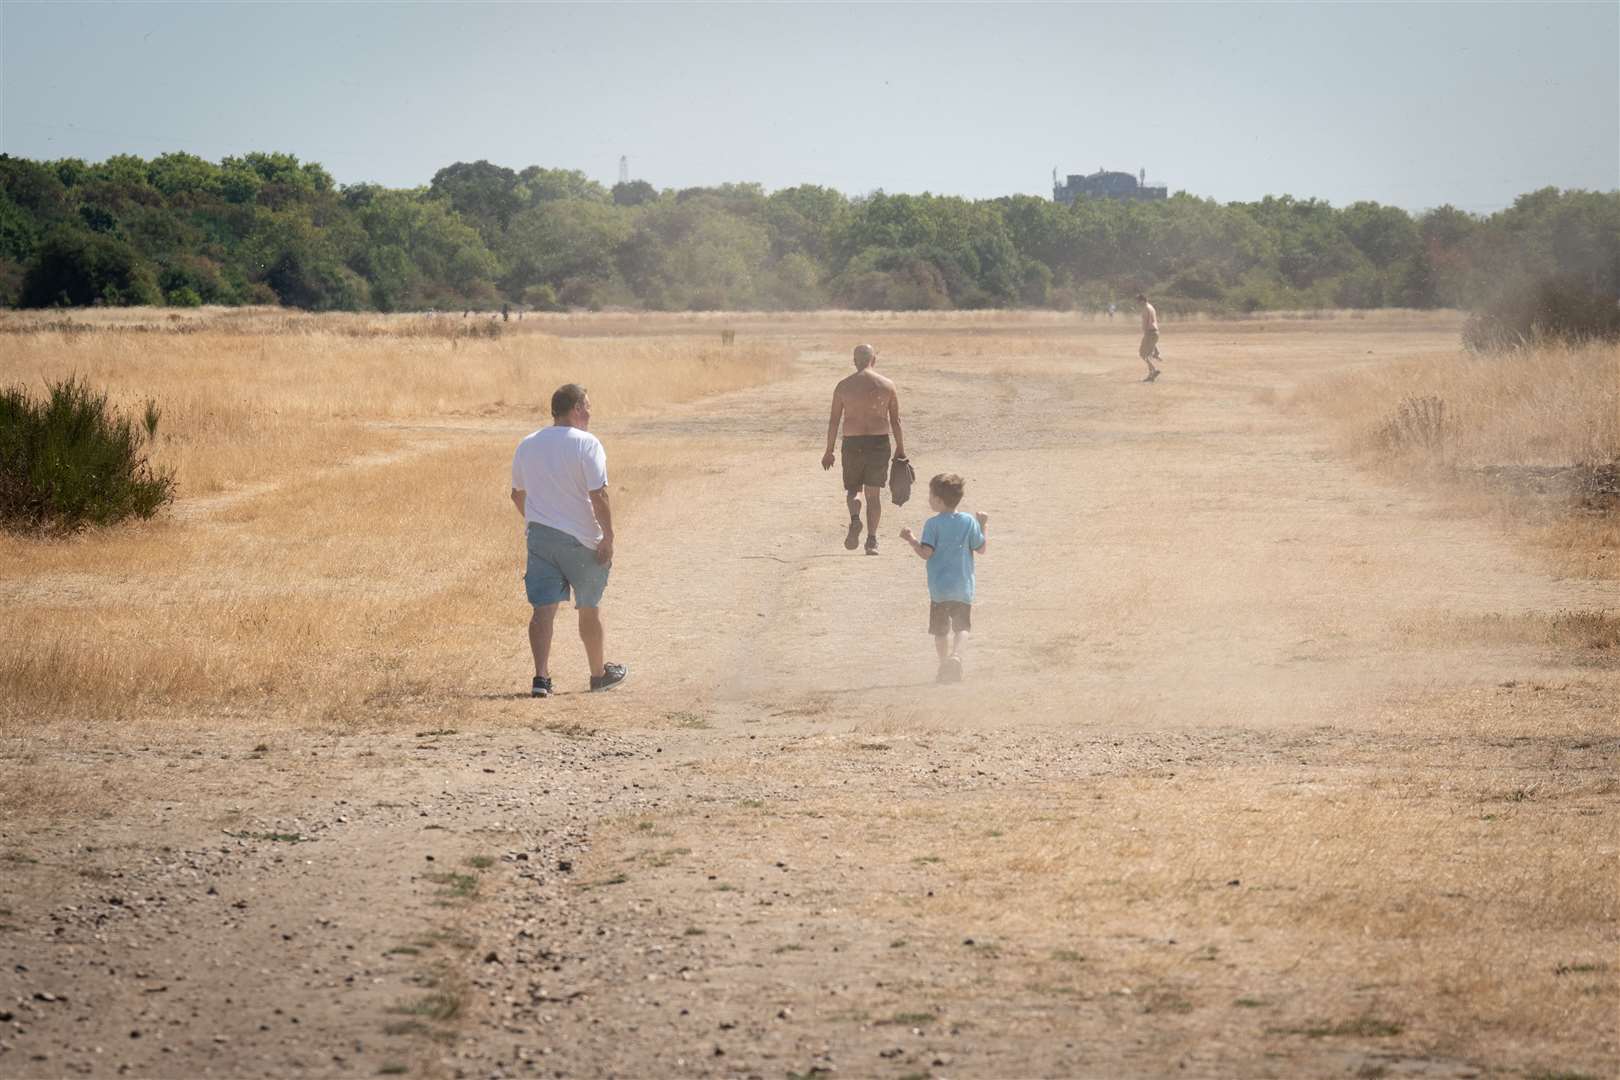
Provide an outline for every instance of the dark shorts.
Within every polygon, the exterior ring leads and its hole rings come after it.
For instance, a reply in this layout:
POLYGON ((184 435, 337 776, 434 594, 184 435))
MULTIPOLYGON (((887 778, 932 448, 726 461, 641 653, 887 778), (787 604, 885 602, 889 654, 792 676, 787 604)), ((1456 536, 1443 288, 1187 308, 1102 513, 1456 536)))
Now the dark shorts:
POLYGON ((885 487, 891 458, 889 435, 845 436, 842 442, 842 472, 845 491, 854 492, 863 487, 885 487))
POLYGON ((971 632, 971 604, 963 602, 948 601, 930 603, 929 633, 937 637, 944 636, 952 632, 971 632))

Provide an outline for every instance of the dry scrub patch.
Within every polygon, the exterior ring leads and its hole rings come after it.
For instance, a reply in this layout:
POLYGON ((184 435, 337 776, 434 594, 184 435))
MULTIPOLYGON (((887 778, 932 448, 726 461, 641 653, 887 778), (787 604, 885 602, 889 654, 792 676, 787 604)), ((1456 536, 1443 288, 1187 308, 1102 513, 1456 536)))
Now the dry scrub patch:
POLYGON ((1550 345, 1497 355, 1477 355, 1461 351, 1365 366, 1299 392, 1296 403, 1335 422, 1345 451, 1405 480, 1439 482, 1474 511, 1500 516, 1555 555, 1559 563, 1577 575, 1620 579, 1620 477, 1620 346, 1591 344, 1583 346, 1550 345))

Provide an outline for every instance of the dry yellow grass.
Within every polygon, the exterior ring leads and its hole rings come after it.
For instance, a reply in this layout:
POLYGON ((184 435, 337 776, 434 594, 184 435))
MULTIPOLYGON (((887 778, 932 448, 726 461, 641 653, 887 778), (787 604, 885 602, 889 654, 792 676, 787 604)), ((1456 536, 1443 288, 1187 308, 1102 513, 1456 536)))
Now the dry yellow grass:
POLYGON ((1503 355, 1474 355, 1459 349, 1446 355, 1377 362, 1300 392, 1295 403, 1336 423, 1344 451, 1409 480, 1440 484, 1473 511, 1496 515, 1555 555, 1560 567, 1582 576, 1620 579, 1620 499, 1612 491, 1591 500, 1579 488, 1592 469, 1607 469, 1611 485, 1620 462, 1620 346, 1593 344, 1581 346, 1550 345, 1503 355))
POLYGON ((287 316, 248 312, 185 319, 190 332, 130 332, 140 314, 94 313, 92 330, 66 330, 43 316, 8 316, 0 342, 0 382, 33 385, 78 374, 128 406, 154 397, 163 409, 155 461, 175 469, 181 498, 173 512, 147 524, 60 540, 0 534, 0 725, 13 729, 75 717, 156 717, 222 709, 338 723, 360 705, 371 715, 468 690, 468 679, 494 640, 510 638, 520 551, 505 473, 516 438, 547 421, 550 391, 565 380, 585 383, 609 446, 614 489, 623 508, 677 467, 686 449, 677 441, 646 439, 614 446, 611 430, 640 412, 758 383, 781 374, 788 354, 779 347, 691 340, 567 340, 529 331, 466 338, 434 336, 434 321, 417 318, 287 316))

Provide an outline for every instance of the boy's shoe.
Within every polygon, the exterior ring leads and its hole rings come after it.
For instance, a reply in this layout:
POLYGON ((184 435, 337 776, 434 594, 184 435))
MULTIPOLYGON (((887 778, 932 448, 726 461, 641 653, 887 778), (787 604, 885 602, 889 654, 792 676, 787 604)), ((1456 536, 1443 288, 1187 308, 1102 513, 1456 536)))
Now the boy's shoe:
POLYGON ((878 555, 878 540, 875 532, 867 535, 865 543, 865 554, 870 555, 878 555))
POLYGON ((857 516, 851 518, 844 544, 846 550, 855 550, 859 547, 862 526, 861 519, 857 516))
POLYGON ((628 671, 626 665, 613 663, 605 663, 603 676, 592 676, 590 680, 590 692, 609 690, 621 683, 627 677, 628 671))
POLYGON ((940 684, 950 684, 962 682, 962 664, 959 657, 951 656, 942 661, 935 681, 940 684))
POLYGON ((552 678, 537 676, 533 678, 531 696, 537 698, 550 697, 553 693, 552 678))

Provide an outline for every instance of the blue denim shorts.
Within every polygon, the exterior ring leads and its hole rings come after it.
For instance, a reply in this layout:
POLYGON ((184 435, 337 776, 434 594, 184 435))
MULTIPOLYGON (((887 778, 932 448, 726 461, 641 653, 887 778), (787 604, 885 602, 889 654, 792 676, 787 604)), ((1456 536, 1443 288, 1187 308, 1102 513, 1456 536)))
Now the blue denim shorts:
POLYGON ((534 607, 557 604, 568 599, 572 590, 575 608, 595 608, 599 606, 608 580, 609 568, 596 563, 595 552, 570 534, 530 521, 527 525, 527 562, 524 580, 528 601, 534 607))

